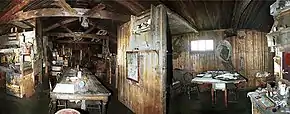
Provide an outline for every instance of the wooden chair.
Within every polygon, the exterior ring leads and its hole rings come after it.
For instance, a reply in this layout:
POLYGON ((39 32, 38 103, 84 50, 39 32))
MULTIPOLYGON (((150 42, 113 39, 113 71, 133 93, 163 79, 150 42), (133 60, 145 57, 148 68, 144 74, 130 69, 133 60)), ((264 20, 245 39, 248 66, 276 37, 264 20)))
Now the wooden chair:
POLYGON ((215 83, 213 84, 212 85, 211 92, 212 100, 212 104, 216 104, 217 99, 216 101, 217 95, 217 90, 223 91, 224 93, 224 102, 226 108, 227 106, 228 101, 227 100, 228 96, 227 98, 228 92, 227 94, 226 84, 224 83, 215 83))
POLYGON ((171 91, 172 96, 176 94, 177 93, 185 93, 187 94, 189 99, 191 99, 191 93, 195 91, 196 91, 198 96, 199 96, 199 89, 198 84, 192 83, 191 84, 191 80, 195 77, 191 72, 180 69, 174 69, 173 72, 173 83, 171 89, 172 93, 171 91))
POLYGON ((194 83, 191 82, 192 79, 196 77, 193 75, 193 73, 186 71, 183 73, 183 82, 182 80, 183 88, 184 92, 186 92, 190 100, 191 98, 191 94, 192 92, 196 92, 197 93, 197 97, 199 97, 199 91, 200 93, 199 89, 198 84, 194 83))
POLYGON ((228 87, 226 87, 228 90, 228 97, 229 97, 233 98, 230 100, 229 98, 228 102, 238 102, 237 99, 238 101, 238 96, 239 96, 237 84, 230 83, 230 84, 225 85, 228 87))
POLYGON ((182 86, 181 82, 182 78, 182 70, 180 69, 174 69, 173 71, 173 75, 171 87, 171 96, 172 98, 178 94, 182 92, 182 86))
POLYGON ((88 111, 97 110, 100 114, 101 112, 101 104, 102 106, 101 101, 86 101, 86 108, 88 111))
POLYGON ((227 84, 228 93, 228 97, 230 97, 233 99, 229 99, 228 102, 238 103, 239 95, 240 90, 244 88, 245 88, 246 84, 245 82, 239 82, 241 83, 231 84, 227 84))

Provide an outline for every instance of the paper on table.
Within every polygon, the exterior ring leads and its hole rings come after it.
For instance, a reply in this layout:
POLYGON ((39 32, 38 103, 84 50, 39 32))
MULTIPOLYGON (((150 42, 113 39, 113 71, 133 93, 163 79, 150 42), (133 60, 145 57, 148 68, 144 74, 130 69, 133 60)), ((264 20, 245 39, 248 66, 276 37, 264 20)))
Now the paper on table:
POLYGON ((207 78, 211 78, 212 76, 212 74, 205 74, 204 77, 207 78))
POLYGON ((197 77, 203 77, 205 75, 203 74, 197 74, 197 77))
POLYGON ((60 93, 74 93, 74 85, 72 84, 56 84, 55 88, 54 88, 53 92, 60 93))

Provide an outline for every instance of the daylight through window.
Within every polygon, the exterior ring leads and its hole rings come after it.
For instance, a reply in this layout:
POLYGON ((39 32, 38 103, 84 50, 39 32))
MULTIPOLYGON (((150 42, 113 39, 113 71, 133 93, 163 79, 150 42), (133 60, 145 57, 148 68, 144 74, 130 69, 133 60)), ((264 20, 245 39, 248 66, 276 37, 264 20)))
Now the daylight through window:
POLYGON ((191 41, 191 51, 213 51, 214 49, 214 47, 213 40, 193 40, 195 41, 191 41))

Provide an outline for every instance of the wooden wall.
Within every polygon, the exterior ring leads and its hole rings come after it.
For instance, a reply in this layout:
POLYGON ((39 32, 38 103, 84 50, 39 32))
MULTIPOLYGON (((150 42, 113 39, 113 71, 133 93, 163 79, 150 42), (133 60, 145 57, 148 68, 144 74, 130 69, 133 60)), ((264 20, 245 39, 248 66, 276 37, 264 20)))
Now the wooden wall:
POLYGON ((144 66, 142 70, 144 70, 142 77, 139 82, 140 83, 136 83, 132 81, 127 79, 127 74, 126 55, 126 51, 128 47, 129 43, 129 36, 130 34, 128 30, 130 26, 130 23, 128 23, 122 26, 121 26, 119 30, 121 30, 120 33, 126 33, 124 34, 120 34, 121 37, 119 37, 118 42, 118 53, 117 57, 118 71, 118 76, 119 80, 118 85, 119 85, 118 90, 118 99, 129 108, 134 112, 138 114, 148 114, 153 113, 160 114, 162 110, 161 99, 161 86, 160 77, 155 74, 157 72, 154 70, 154 66, 158 63, 152 59, 157 58, 156 55, 157 54, 147 53, 144 56, 144 66))
POLYGON ((249 80, 248 85, 252 87, 258 84, 258 79, 254 77, 257 72, 261 71, 265 71, 273 73, 274 68, 273 61, 273 53, 271 53, 269 48, 268 47, 267 42, 266 33, 256 31, 246 30, 245 31, 240 31, 240 33, 244 35, 241 35, 236 37, 232 37, 230 41, 233 47, 233 55, 232 60, 234 65, 236 69, 246 76, 249 80), (240 59, 243 58, 243 60, 240 59))
POLYGON ((213 39, 215 44, 221 40, 223 39, 223 31, 205 31, 203 32, 199 32, 199 35, 193 34, 195 33, 190 33, 173 36, 173 42, 177 42, 178 43, 173 43, 173 53, 177 55, 173 55, 175 56, 180 54, 176 54, 176 53, 181 52, 180 55, 179 57, 174 59, 173 62, 173 68, 177 68, 184 69, 196 72, 201 72, 209 70, 225 69, 224 68, 221 61, 218 59, 214 52, 193 53, 190 50, 190 44, 192 40, 205 39, 213 39), (184 46, 185 48, 182 47, 177 49, 175 44, 179 45, 182 44, 181 46, 184 46))
POLYGON ((158 6, 152 9, 151 13, 152 27, 149 31, 144 32, 140 34, 135 37, 131 35, 131 28, 133 27, 135 18, 133 21, 124 24, 118 28, 118 38, 117 65, 117 69, 116 69, 118 84, 118 98, 121 102, 135 113, 138 114, 165 114, 166 104, 165 90, 166 70, 166 61, 167 63, 166 51, 167 47, 166 46, 166 27, 164 21, 166 13, 163 6, 158 6), (139 55, 138 64, 139 76, 139 81, 137 82, 127 79, 128 69, 126 53, 129 49, 130 53, 132 50, 131 46, 138 46, 142 47, 144 45, 144 41, 147 41, 151 48, 142 50, 139 47, 139 50, 135 50, 139 55), (138 40, 132 40, 132 38, 136 38, 138 40))
MULTIPOLYGON (((260 71, 273 72, 273 63, 272 54, 267 46, 267 42, 266 33, 260 32, 253 30, 238 30, 238 35, 227 39, 231 43, 233 48, 232 55, 232 61, 234 66, 236 70, 243 74, 243 75, 249 79, 248 87, 255 87, 256 81, 255 74, 260 71)), ((221 62, 217 57, 214 52, 194 53, 190 51, 190 41, 197 39, 214 39, 214 43, 215 45, 224 38, 224 33, 223 29, 218 31, 202 31, 197 35, 190 33, 185 34, 177 35, 173 37, 173 42, 179 39, 183 39, 179 41, 187 48, 181 49, 176 49, 173 47, 175 54, 180 54, 173 60, 173 64, 174 68, 179 68, 184 69, 191 70, 195 72, 201 72, 209 70, 221 70, 225 69, 221 62)))

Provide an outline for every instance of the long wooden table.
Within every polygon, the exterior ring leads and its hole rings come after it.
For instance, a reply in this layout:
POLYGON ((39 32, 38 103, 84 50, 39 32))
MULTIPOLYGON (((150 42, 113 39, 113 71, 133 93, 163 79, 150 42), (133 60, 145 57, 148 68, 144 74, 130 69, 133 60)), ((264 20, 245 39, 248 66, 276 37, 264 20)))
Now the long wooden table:
MULTIPOLYGON (((82 72, 82 77, 86 77, 87 84, 87 89, 84 91, 76 91, 73 93, 68 93, 50 92, 50 95, 52 103, 52 108, 56 110, 57 100, 80 100, 97 101, 101 101, 101 106, 102 114, 106 114, 106 105, 111 94, 100 82, 99 80, 86 69, 85 68, 82 72)), ((67 81, 67 78, 69 74, 65 72, 63 75, 63 77, 60 81, 59 83, 62 84, 72 84, 72 82, 67 81)))

